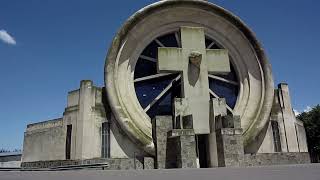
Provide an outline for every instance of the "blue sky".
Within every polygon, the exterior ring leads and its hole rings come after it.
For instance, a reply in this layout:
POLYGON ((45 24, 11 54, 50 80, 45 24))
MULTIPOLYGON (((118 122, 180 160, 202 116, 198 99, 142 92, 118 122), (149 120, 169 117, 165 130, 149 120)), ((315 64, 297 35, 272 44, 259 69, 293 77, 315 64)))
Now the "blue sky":
MULTIPOLYGON (((95 1, 73 0, 66 1, 62 0, 1 0, 0 5, 0 110, 0 147, 9 149, 22 148, 23 140, 23 133, 28 123, 61 117, 65 107, 67 92, 79 87, 80 79, 92 79, 96 85, 103 86, 103 79, 104 59, 112 39, 115 33, 129 16, 139 9, 155 1, 149 0, 127 0, 115 1, 99 0, 95 1)), ((299 111, 320 103, 320 90, 319 75, 320 60, 318 56, 320 37, 320 10, 320 1, 314 0, 301 0, 281 1, 275 0, 253 1, 243 0, 239 1, 211 0, 213 2, 231 11, 237 15, 249 25, 262 43, 272 65, 275 83, 285 82, 289 84, 293 107, 299 111)))

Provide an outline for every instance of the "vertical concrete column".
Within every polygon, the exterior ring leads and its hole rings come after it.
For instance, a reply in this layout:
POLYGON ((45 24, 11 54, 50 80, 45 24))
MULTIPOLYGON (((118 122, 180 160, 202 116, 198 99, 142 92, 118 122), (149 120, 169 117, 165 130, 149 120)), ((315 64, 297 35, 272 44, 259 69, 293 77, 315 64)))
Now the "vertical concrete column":
POLYGON ((284 83, 282 83, 278 85, 279 91, 278 89, 279 97, 279 101, 282 113, 283 119, 283 123, 285 130, 286 139, 288 152, 299 152, 298 142, 297 133, 296 135, 295 123, 296 119, 294 114, 292 110, 291 102, 290 98, 288 85, 284 83))
POLYGON ((153 130, 153 136, 154 142, 156 149, 156 160, 155 167, 159 169, 164 169, 166 168, 167 146, 167 134, 171 129, 172 131, 172 117, 170 116, 157 116, 152 120, 153 130))
POLYGON ((308 152, 307 139, 305 129, 303 123, 303 122, 298 119, 296 121, 296 128, 298 139, 299 148, 299 152, 308 152))
POLYGON ((216 132, 216 119, 221 118, 224 116, 228 115, 227 114, 226 102, 224 98, 214 98, 210 100, 210 134, 208 134, 208 158, 209 158, 208 162, 208 166, 211 167, 218 167, 218 156, 217 151, 216 132))
POLYGON ((95 94, 93 89, 93 85, 92 81, 88 80, 82 80, 80 86, 79 107, 76 124, 76 150, 75 148, 76 153, 75 158, 78 159, 83 159, 92 158, 92 153, 94 146, 95 148, 94 141, 93 133, 94 129, 94 123, 92 120, 92 107, 94 106, 95 98, 95 94))
POLYGON ((244 155, 244 151, 242 135, 242 129, 240 126, 240 117, 238 116, 226 116, 226 118, 222 118, 222 122, 219 122, 221 128, 217 129, 217 134, 216 132, 217 140, 217 141, 218 163, 219 167, 238 167, 242 165, 242 163, 244 155))
POLYGON ((170 148, 168 145, 168 149, 170 152, 170 161, 176 161, 169 164, 173 165, 169 168, 197 168, 197 160, 196 147, 195 134, 193 129, 173 129, 173 130, 169 132, 168 137, 169 137, 168 142, 169 140, 170 148))
POLYGON ((278 126, 280 138, 281 146, 281 152, 288 152, 287 141, 285 127, 283 119, 282 110, 280 104, 279 90, 277 89, 275 89, 274 96, 273 104, 271 113, 270 117, 270 121, 276 121, 278 122, 278 126))

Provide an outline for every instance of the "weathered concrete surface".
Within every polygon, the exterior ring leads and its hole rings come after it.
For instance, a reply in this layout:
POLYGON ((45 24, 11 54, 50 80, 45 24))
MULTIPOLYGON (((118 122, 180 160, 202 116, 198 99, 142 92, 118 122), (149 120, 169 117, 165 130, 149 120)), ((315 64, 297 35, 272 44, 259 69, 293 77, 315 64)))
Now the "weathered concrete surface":
POLYGON ((270 120, 268 127, 268 128, 263 141, 258 151, 258 153, 274 153, 275 151, 274 139, 273 132, 271 124, 271 122, 270 120))
POLYGON ((171 129, 172 131, 172 117, 170 116, 157 116, 152 120, 153 128, 153 134, 154 140, 156 147, 156 156, 155 161, 156 159, 155 167, 159 169, 164 169, 166 168, 167 154, 167 149, 173 147, 167 147, 167 134, 171 129))
POLYGON ((63 114, 63 118, 31 124, 28 125, 25 134, 24 141, 23 162, 59 160, 66 160, 66 135, 67 125, 72 125, 71 140, 71 160, 97 158, 101 158, 101 146, 102 142, 101 137, 101 131, 102 123, 106 122, 110 122, 110 158, 133 158, 137 156, 141 157, 145 155, 143 151, 139 148, 119 129, 112 115, 108 106, 104 104, 104 95, 103 88, 101 88, 94 86, 92 81, 84 80, 80 82, 80 88, 68 93, 67 102, 67 106, 63 114))
POLYGON ((22 161, 27 162, 33 161, 65 159, 65 141, 66 133, 64 128, 62 119, 53 120, 39 123, 37 123, 28 125, 27 129, 24 135, 23 154, 22 161))
POLYGON ((28 169, 32 168, 36 169, 41 168, 51 168, 64 166, 75 165, 88 165, 92 164, 105 163, 109 164, 109 167, 104 168, 107 170, 122 170, 139 169, 143 169, 143 164, 139 161, 137 159, 127 158, 121 158, 105 159, 99 158, 101 159, 96 159, 76 160, 66 160, 48 161, 28 162, 23 162, 21 165, 22 168, 28 169))
POLYGON ((66 135, 67 125, 72 125, 71 142, 71 159, 82 159, 97 158, 101 157, 101 127, 103 122, 107 121, 104 105, 102 103, 102 88, 94 87, 92 81, 84 80, 80 84, 80 89, 68 93, 68 99, 63 118, 55 120, 47 121, 28 125, 25 134, 22 162, 26 162, 52 160, 62 160, 66 159, 66 135))
POLYGON ((208 163, 209 167, 218 167, 218 158, 217 145, 216 128, 217 130, 216 123, 217 119, 227 115, 227 113, 226 102, 224 98, 212 98, 210 102, 210 133, 208 136, 208 158, 209 156, 208 163))
POLYGON ((144 157, 143 164, 143 169, 155 169, 155 162, 153 157, 144 157))
POLYGON ((299 152, 308 152, 307 138, 305 128, 303 124, 303 122, 298 119, 296 119, 296 123, 295 123, 297 134, 299 148, 299 152))
POLYGON ((75 154, 71 155, 75 159, 85 159, 101 157, 101 127, 102 123, 100 119, 96 118, 96 113, 94 108, 96 105, 96 95, 97 91, 95 87, 93 86, 93 82, 88 80, 83 80, 80 85, 79 100, 79 109, 77 118, 77 122, 73 124, 73 130, 76 133, 74 141, 76 142, 75 149, 75 154))
POLYGON ((15 168, 15 167, 19 168, 21 164, 21 161, 10 161, 6 162, 0 162, 0 168, 15 168))
POLYGON ((196 148, 195 133, 193 129, 174 129, 168 133, 168 142, 167 151, 170 151, 169 156, 170 157, 169 162, 171 161, 175 161, 176 162, 172 162, 173 167, 167 167, 170 168, 196 168, 197 166, 197 159, 196 148))
POLYGON ((242 161, 244 153, 243 143, 242 136, 242 129, 240 128, 224 128, 217 130, 217 145, 218 159, 218 163, 219 167, 238 167, 242 166, 242 161))
POLYGON ((286 137, 285 128, 282 114, 282 110, 280 105, 279 90, 277 89, 275 89, 274 98, 272 109, 270 116, 270 120, 277 121, 278 123, 279 128, 279 132, 281 144, 281 152, 288 152, 287 142, 286 137))
POLYGON ((283 179, 298 180, 304 179, 311 180, 319 180, 320 174, 320 164, 308 164, 306 165, 276 166, 272 167, 262 167, 240 168, 229 168, 207 169, 187 169, 155 170, 140 170, 136 171, 132 170, 126 171, 91 171, 87 170, 77 171, 44 172, 0 172, 0 179, 3 180, 13 179, 18 180, 40 180, 44 179, 49 180, 58 180, 62 179, 75 180, 104 180, 108 179, 113 180, 162 180, 166 179, 183 180, 234 180, 285 180, 283 179))
POLYGON ((243 159, 242 166, 257 166, 276 165, 295 164, 306 164, 311 163, 309 154, 307 153, 294 152, 288 153, 264 153, 252 155, 248 154, 245 154, 243 159))
POLYGON ((295 119, 296 119, 294 114, 292 111, 291 101, 289 93, 289 89, 287 84, 285 84, 283 83, 278 85, 279 91, 278 89, 280 105, 282 112, 283 120, 285 129, 286 139, 288 150, 288 152, 299 152, 299 148, 295 126, 295 119))
POLYGON ((8 153, 0 153, 0 162, 4 162, 15 161, 20 161, 22 156, 23 155, 19 152, 10 152, 8 153))
POLYGON ((110 119, 110 158, 133 158, 136 156, 144 156, 146 155, 141 149, 137 147, 135 143, 131 141, 131 139, 120 129, 119 128, 116 123, 117 123, 113 116, 111 116, 110 119))
POLYGON ((20 167, 22 155, 20 152, 11 152, 9 153, 0 153, 0 168, 9 167, 9 168, 16 167, 20 167))
MULTIPOLYGON (((272 109, 270 117, 270 120, 278 122, 278 127, 281 145, 281 152, 308 152, 307 145, 307 141, 303 124, 300 120, 296 119, 295 115, 292 109, 291 101, 289 93, 289 88, 287 84, 281 83, 275 91, 275 95, 272 109)), ((259 152, 268 153, 274 152, 274 149, 270 145, 271 131, 272 133, 273 129, 269 130, 269 128, 265 137, 264 142, 260 148, 259 152), (269 149, 267 146, 269 143, 269 149)))

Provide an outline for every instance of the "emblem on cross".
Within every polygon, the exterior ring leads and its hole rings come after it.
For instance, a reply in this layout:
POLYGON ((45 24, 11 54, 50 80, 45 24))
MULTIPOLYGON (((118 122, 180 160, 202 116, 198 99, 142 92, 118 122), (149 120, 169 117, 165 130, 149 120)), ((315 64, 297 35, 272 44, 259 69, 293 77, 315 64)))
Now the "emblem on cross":
POLYGON ((226 74, 230 72, 230 63, 227 49, 206 49, 205 44, 205 39, 204 28, 200 27, 180 27, 181 41, 182 48, 178 48, 158 47, 158 57, 157 66, 159 72, 181 72, 182 76, 182 97, 186 103, 186 111, 184 111, 184 116, 192 115, 193 127, 196 134, 209 134, 210 132, 209 120, 210 116, 210 101, 209 86, 208 73, 215 74, 226 74))

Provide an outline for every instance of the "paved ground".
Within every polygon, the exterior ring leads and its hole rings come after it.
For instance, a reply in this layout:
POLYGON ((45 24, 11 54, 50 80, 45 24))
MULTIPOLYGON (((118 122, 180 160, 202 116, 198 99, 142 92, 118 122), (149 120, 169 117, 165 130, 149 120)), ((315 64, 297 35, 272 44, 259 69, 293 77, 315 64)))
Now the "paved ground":
POLYGON ((219 180, 234 180, 232 179, 241 180, 287 180, 320 180, 320 164, 310 164, 308 165, 275 166, 269 167, 232 168, 204 169, 196 169, 162 170, 151 170, 129 171, 97 171, 91 170, 71 171, 49 172, 0 172, 0 180, 51 180, 56 179, 63 180, 61 179, 74 180, 125 180, 165 180, 169 179, 180 180, 219 180))

